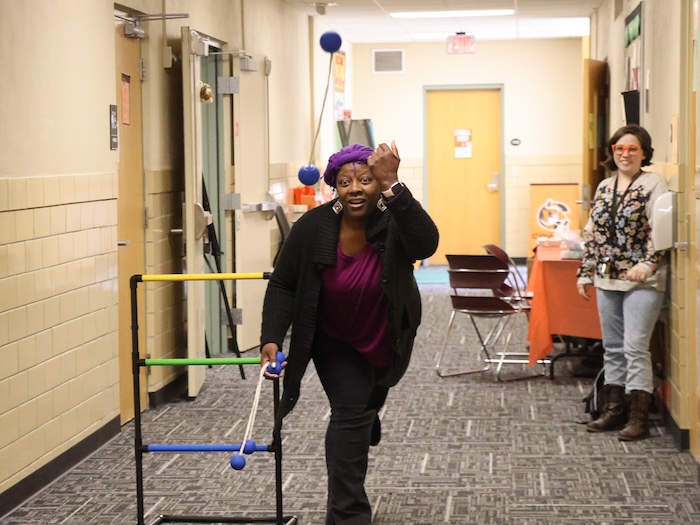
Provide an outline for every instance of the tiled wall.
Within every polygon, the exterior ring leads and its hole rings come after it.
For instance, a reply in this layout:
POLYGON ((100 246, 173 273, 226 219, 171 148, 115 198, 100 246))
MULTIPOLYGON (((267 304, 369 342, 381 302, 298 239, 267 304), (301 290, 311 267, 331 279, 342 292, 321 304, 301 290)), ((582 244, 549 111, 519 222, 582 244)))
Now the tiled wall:
POLYGON ((119 399, 117 345, 117 239, 116 172, 86 175, 0 179, 0 492, 62 453, 118 415, 119 399))
MULTIPOLYGON (((690 418, 690 408, 689 361, 691 353, 688 343, 688 277, 686 269, 689 255, 687 249, 673 249, 670 254, 671 273, 668 308, 662 312, 660 319, 666 328, 665 374, 666 378, 663 391, 666 405, 676 424, 681 429, 688 429, 690 418)), ((679 180, 679 168, 677 164, 663 163, 656 163, 651 167, 667 179, 670 189, 677 192, 686 185, 679 180)), ((687 219, 688 211, 685 198, 679 193, 677 214, 679 241, 687 241, 687 219)))
MULTIPOLYGON (((179 232, 182 228, 183 178, 181 173, 167 170, 146 171, 146 201, 148 221, 145 240, 146 244, 146 273, 151 274, 183 273, 184 242, 184 234, 179 232)), ((186 357, 185 284, 176 282, 156 282, 145 284, 147 317, 146 322, 147 345, 146 350, 151 358, 167 358, 186 357)), ((158 367, 151 367, 148 379, 148 391, 153 392, 159 390, 187 371, 184 367, 158 367)))

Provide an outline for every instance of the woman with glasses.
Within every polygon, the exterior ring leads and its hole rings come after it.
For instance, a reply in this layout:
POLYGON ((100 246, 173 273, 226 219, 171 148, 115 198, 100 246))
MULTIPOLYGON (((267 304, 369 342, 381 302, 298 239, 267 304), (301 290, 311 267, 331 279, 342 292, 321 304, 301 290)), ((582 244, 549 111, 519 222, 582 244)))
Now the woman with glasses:
POLYGON ((662 252, 657 252, 652 244, 651 230, 653 226, 652 205, 657 197, 668 190, 666 182, 660 175, 641 169, 651 164, 653 150, 649 133, 639 125, 628 125, 617 130, 608 141, 607 159, 602 165, 613 174, 601 182, 596 191, 584 233, 584 254, 577 281, 579 294, 588 301, 591 286, 596 288, 596 296, 603 337, 605 383, 603 393, 605 407, 600 417, 587 425, 588 432, 601 432, 621 429, 616 436, 623 442, 645 439, 649 434, 648 414, 653 400, 653 373, 650 348, 651 335, 665 298, 667 264, 662 252))

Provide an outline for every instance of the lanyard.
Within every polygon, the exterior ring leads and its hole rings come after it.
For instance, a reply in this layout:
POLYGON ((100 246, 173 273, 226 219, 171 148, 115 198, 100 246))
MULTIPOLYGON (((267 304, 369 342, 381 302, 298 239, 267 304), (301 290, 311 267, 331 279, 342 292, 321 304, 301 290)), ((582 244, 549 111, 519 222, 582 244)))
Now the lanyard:
POLYGON ((624 200, 628 192, 638 177, 642 173, 641 171, 633 176, 629 184, 620 198, 618 203, 617 196, 617 191, 619 175, 616 177, 613 189, 613 193, 611 201, 610 212, 611 217, 608 234, 610 244, 614 244, 614 234, 616 227, 616 218, 619 204, 624 202, 624 200))

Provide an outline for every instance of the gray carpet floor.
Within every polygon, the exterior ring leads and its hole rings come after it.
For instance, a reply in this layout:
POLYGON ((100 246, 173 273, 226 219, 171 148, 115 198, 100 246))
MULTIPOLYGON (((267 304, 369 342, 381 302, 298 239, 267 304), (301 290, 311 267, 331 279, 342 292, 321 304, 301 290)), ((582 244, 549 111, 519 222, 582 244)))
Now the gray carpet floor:
MULTIPOLYGON (((679 451, 658 418, 654 420, 651 439, 633 443, 619 442, 613 433, 587 434, 582 399, 589 392, 593 379, 578 379, 571 374, 573 359, 558 360, 555 380, 545 377, 513 382, 497 382, 492 372, 441 378, 434 371, 451 309, 447 285, 421 285, 425 311, 411 365, 404 380, 392 390, 381 414, 384 432, 380 446, 372 448, 367 486, 376 525, 496 524, 501 525, 687 525, 700 523, 700 489, 697 464, 688 451, 679 451)), ((245 468, 237 472, 229 466, 230 453, 145 454, 144 464, 146 524, 152 523, 160 514, 257 517, 274 515, 275 489, 273 456, 262 452, 249 456, 245 468)), ((69 524, 74 525, 137 524, 132 423, 100 450, 0 520, 1 525, 69 524)), ((146 411, 143 416, 143 435, 145 443, 241 443, 257 384, 254 366, 243 381, 236 367, 221 366, 208 370, 203 392, 194 400, 180 400, 146 411)), ((312 365, 307 373, 298 407, 286 418, 283 433, 283 488, 285 514, 297 516, 300 524, 323 524, 326 497, 323 440, 329 414, 326 400, 312 365)), ((458 320, 446 354, 448 368, 469 365, 478 355, 476 340, 466 319, 458 320)), ((252 436, 259 443, 269 442, 272 425, 272 388, 265 382, 252 436)), ((529 371, 512 364, 504 375, 509 378, 529 371)))

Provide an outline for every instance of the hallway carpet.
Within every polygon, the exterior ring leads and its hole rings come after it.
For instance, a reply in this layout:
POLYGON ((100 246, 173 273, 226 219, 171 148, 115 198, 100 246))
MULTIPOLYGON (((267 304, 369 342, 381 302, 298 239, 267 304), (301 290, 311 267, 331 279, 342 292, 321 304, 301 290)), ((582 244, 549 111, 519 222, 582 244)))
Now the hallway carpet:
MULTIPOLYGON (((678 452, 669 434, 656 420, 649 440, 632 443, 619 442, 612 433, 592 434, 585 432, 582 397, 590 390, 591 380, 571 376, 571 359, 559 361, 555 381, 545 377, 508 383, 497 383, 492 372, 439 379, 434 367, 450 311, 447 285, 420 285, 424 300, 424 316, 411 365, 404 380, 392 391, 381 414, 383 435, 380 445, 371 449, 367 488, 373 507, 375 525, 492 525, 688 525, 700 523, 700 489, 697 464, 688 451, 678 452)), ((228 453, 147 454, 144 463, 146 524, 161 514, 257 516, 274 514, 274 463, 270 455, 255 453, 241 472, 230 469, 228 453)), ((7 516, 0 517, 2 525, 100 525, 136 523, 135 474, 133 452, 134 424, 128 424, 114 440, 7 516)), ((143 436, 146 443, 239 443, 244 433, 256 386, 254 367, 242 381, 235 366, 209 368, 205 385, 197 399, 176 401, 145 412, 143 436)), ((323 438, 329 413, 313 366, 306 374, 298 407, 285 419, 283 481, 286 514, 298 515, 300 524, 323 524, 326 494, 323 438)), ((476 355, 475 341, 464 318, 458 322, 448 356, 459 367, 476 355)), ((265 443, 270 439, 272 408, 270 384, 265 384, 252 439, 265 443)))

